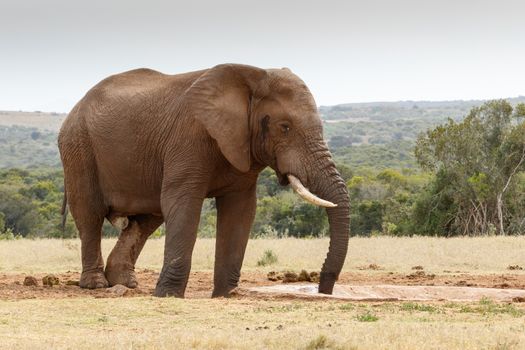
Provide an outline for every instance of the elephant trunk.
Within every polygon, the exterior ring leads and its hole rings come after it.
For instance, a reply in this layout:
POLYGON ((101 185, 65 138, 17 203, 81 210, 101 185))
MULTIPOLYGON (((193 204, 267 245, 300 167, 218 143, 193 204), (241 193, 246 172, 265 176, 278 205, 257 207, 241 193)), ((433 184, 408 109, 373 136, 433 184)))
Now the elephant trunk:
POLYGON ((337 204, 338 207, 326 208, 330 229, 330 242, 327 255, 321 271, 320 279, 319 292, 326 294, 332 294, 333 289, 335 282, 338 278, 343 266, 347 253, 350 230, 349 203, 348 193, 344 182, 338 174, 332 180, 333 183, 327 194, 321 194, 321 196, 337 204))
POLYGON ((314 154, 313 162, 309 172, 309 184, 312 191, 320 197, 335 204, 336 206, 326 208, 329 223, 330 235, 330 240, 329 249, 320 274, 319 293, 332 294, 335 282, 338 278, 343 266, 346 257, 350 232, 350 212, 349 197, 346 185, 337 170, 325 143, 323 142, 317 144, 318 149, 314 154))

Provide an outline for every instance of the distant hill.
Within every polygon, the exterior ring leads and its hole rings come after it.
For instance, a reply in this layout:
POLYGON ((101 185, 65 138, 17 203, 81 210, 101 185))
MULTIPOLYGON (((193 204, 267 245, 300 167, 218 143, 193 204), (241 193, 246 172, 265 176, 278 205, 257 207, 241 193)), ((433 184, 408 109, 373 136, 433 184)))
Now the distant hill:
MULTIPOLYGON (((395 118, 411 119, 416 118, 445 118, 449 117, 454 119, 463 117, 472 107, 479 106, 489 100, 456 100, 452 101, 409 101, 387 102, 351 103, 332 106, 321 106, 319 109, 322 118, 328 121, 339 121, 343 120, 350 121, 361 120, 380 121, 395 118)), ((512 104, 525 103, 525 95, 513 98, 505 98, 512 104)))
MULTIPOLYGON (((413 154, 413 144, 418 135, 426 130, 444 122, 448 118, 458 120, 464 117, 472 107, 483 105, 484 100, 472 100, 466 101, 458 100, 456 101, 410 101, 388 102, 352 103, 333 106, 321 106, 319 110, 324 123, 325 136, 336 159, 352 167, 382 168, 387 167, 398 168, 415 167, 415 160, 413 154)), ((51 167, 61 166, 56 142, 58 131, 67 114, 63 113, 27 112, 0 111, 0 168, 18 167, 22 168, 46 166, 51 167)), ((506 99, 512 104, 525 103, 525 96, 506 99)))
MULTIPOLYGON (((388 102, 355 103, 332 106, 321 106, 319 110, 324 123, 325 136, 328 140, 330 147, 336 158, 351 166, 377 168, 390 167, 399 168, 412 167, 416 166, 413 150, 413 144, 419 134, 444 122, 449 118, 456 120, 460 120, 467 115, 472 108, 484 104, 486 100, 472 100, 466 101, 458 100, 456 101, 410 101, 388 102)), ((525 103, 525 96, 505 99, 512 104, 525 103)))
POLYGON ((57 113, 53 112, 49 113, 37 111, 33 112, 13 111, 0 111, 0 126, 14 126, 14 125, 27 127, 42 130, 53 131, 57 132, 59 130, 62 123, 67 116, 67 113, 57 113))

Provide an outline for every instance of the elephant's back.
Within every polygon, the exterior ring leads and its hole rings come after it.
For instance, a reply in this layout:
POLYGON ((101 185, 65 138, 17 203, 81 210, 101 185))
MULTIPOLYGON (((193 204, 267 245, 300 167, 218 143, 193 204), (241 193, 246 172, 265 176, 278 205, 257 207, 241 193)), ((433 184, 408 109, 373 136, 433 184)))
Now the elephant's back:
POLYGON ((65 120, 60 133, 61 152, 71 154, 71 157, 63 157, 64 166, 89 167, 93 166, 96 170, 97 180, 105 196, 111 196, 105 201, 117 207, 125 207, 130 205, 117 205, 135 201, 130 199, 135 196, 141 198, 143 203, 147 203, 149 197, 152 203, 158 201, 162 177, 163 148, 161 143, 169 132, 171 124, 178 121, 174 120, 173 112, 176 107, 176 100, 203 72, 195 72, 178 75, 168 75, 149 69, 138 69, 109 77, 94 86, 74 108, 65 120), (76 157, 80 148, 85 155, 88 151, 94 161, 92 164, 83 164, 85 157, 81 158, 76 157))

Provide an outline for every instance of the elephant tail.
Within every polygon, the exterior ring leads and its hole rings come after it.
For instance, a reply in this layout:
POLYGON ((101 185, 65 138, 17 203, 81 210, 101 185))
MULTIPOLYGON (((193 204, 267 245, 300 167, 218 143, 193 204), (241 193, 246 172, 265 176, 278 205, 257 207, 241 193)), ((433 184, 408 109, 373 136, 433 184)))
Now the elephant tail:
POLYGON ((62 232, 65 232, 65 227, 68 213, 67 198, 67 194, 65 188, 64 189, 64 194, 62 206, 61 211, 62 218, 61 225, 62 232))

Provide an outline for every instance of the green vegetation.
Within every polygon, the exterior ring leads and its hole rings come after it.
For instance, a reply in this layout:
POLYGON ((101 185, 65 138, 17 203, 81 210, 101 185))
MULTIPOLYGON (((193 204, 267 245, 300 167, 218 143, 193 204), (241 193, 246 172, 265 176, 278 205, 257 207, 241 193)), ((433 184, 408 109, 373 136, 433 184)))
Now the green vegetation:
MULTIPOLYGON (((506 234, 523 234, 525 227, 525 105, 525 97, 504 101, 491 101, 482 105, 480 101, 371 103, 344 105, 320 108, 328 141, 339 170, 348 187, 351 200, 351 234, 360 236, 381 235, 402 236, 423 234, 440 236, 506 234)), ((0 170, 0 194, 0 239, 9 239, 19 236, 46 237, 75 237, 77 233, 71 217, 64 232, 60 231, 63 179, 56 143, 57 132, 17 126, 0 126, 0 170)), ((305 203, 288 188, 279 185, 275 173, 270 169, 265 169, 258 178, 258 208, 252 231, 252 237, 315 237, 328 235, 328 224, 324 209, 305 203)), ((215 200, 207 199, 203 207, 199 231, 199 237, 215 237, 216 217, 215 200)), ((103 228, 106 236, 118 235, 107 222, 103 228)), ((154 236, 165 234, 162 227, 154 236)))
POLYGON ((369 312, 365 312, 367 313, 361 314, 356 316, 356 320, 360 322, 375 322, 379 320, 379 318, 375 315, 369 312))
POLYGON ((0 126, 0 168, 29 168, 52 167, 58 168, 61 166, 57 144, 57 132, 38 130, 39 129, 20 126, 0 126))
MULTIPOLYGON (((0 231, 5 234, 10 232, 22 236, 37 236, 56 237, 61 235, 59 227, 60 221, 60 211, 62 200, 63 185, 62 174, 61 170, 37 170, 33 171, 12 169, 0 172, 0 231)), ((72 235, 71 226, 67 226, 66 235, 72 235)))
POLYGON ((432 313, 434 312, 438 312, 438 310, 435 306, 426 304, 422 304, 411 302, 406 302, 408 303, 403 303, 400 308, 400 309, 404 311, 423 312, 428 312, 432 313))
MULTIPOLYGON (((18 169, 0 170, 0 234, 3 239, 15 238, 16 236, 29 237, 59 237, 64 238, 77 236, 77 232, 71 216, 67 222, 64 231, 61 227, 61 210, 63 198, 63 175, 62 170, 54 169, 22 170, 18 169)), ((106 235, 114 235, 119 233, 106 223, 104 229, 106 235)))
POLYGON ((418 200, 415 207, 415 221, 424 233, 476 235, 516 233, 524 232, 525 225, 525 176, 525 105, 518 105, 515 109, 505 100, 487 102, 484 106, 474 108, 464 120, 458 123, 450 120, 420 136, 417 141, 415 151, 418 162, 423 169, 435 174, 427 189, 418 200))
POLYGON ((475 313, 485 315, 507 314, 516 318, 524 316, 525 312, 521 309, 517 308, 514 304, 506 303, 508 304, 501 304, 485 298, 479 301, 478 305, 459 305, 459 312, 464 313, 475 313))
POLYGON ((278 258, 277 255, 271 250, 269 249, 264 251, 263 255, 257 262, 257 266, 265 266, 272 265, 278 262, 278 258))

